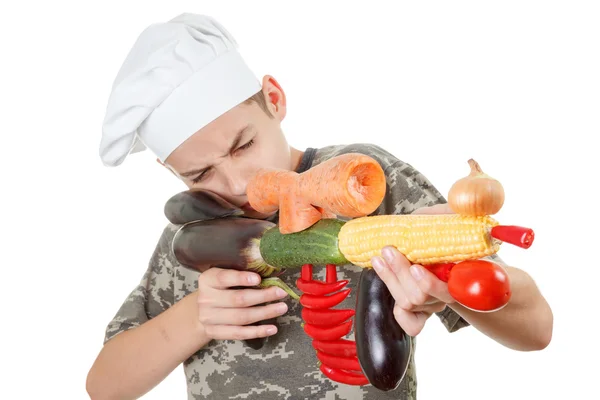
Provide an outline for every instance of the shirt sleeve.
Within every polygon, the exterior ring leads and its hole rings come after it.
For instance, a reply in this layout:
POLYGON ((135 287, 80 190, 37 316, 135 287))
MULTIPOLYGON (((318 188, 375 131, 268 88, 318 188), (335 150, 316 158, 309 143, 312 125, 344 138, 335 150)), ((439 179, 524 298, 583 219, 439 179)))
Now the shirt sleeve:
MULTIPOLYGON (((431 206, 448 202, 445 198, 425 176, 409 164, 399 160, 396 160, 384 169, 387 181, 387 192, 384 201, 379 208, 374 214, 410 214, 419 208, 431 206)), ((467 321, 448 306, 442 311, 436 314, 448 332, 455 332, 470 325, 467 321)))
POLYGON ((174 304, 174 267, 176 262, 171 253, 171 242, 176 228, 172 225, 168 225, 163 231, 149 262, 148 267, 139 283, 128 295, 115 315, 106 328, 104 342, 105 343, 120 333, 139 326, 163 312, 174 304))

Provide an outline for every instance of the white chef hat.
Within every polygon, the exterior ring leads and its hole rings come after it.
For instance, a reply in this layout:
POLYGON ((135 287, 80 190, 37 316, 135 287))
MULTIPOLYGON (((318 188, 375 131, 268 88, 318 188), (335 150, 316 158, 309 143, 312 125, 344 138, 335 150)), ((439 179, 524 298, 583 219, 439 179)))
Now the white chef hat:
POLYGON ((99 154, 105 166, 116 166, 122 163, 128 154, 149 149, 162 161, 182 143, 201 128, 261 90, 260 82, 249 68, 237 50, 237 43, 230 33, 214 19, 207 16, 185 13, 165 23, 154 24, 145 29, 134 44, 117 75, 109 98, 103 126, 99 154))

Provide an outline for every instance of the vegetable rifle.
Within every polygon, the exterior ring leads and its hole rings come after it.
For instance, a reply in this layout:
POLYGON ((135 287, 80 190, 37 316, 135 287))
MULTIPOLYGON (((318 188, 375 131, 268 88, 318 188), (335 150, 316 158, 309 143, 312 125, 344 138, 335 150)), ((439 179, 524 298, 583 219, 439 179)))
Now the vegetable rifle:
POLYGON ((502 265, 489 260, 504 242, 528 249, 534 240, 534 230, 514 225, 500 225, 492 216, 500 210, 504 202, 504 191, 500 182, 484 173, 477 162, 469 160, 470 174, 456 181, 449 191, 448 202, 453 214, 430 215, 422 214, 382 215, 377 213, 387 192, 385 173, 377 161, 363 154, 349 153, 329 159, 302 173, 287 170, 261 169, 251 178, 247 188, 248 201, 254 210, 266 214, 279 213, 278 223, 248 217, 244 211, 211 192, 203 190, 187 190, 174 195, 165 203, 165 214, 171 223, 181 225, 173 240, 172 251, 182 266, 201 272, 213 267, 255 271, 263 277, 260 286, 280 286, 301 303, 304 332, 311 338, 323 374, 334 381, 352 385, 371 385, 386 392, 399 386, 406 373, 411 355, 411 339, 396 322, 393 314, 394 300, 386 286, 372 268, 371 258, 380 254, 383 247, 394 246, 413 264, 420 264, 448 284, 449 292, 457 302, 474 311, 494 312, 506 306, 511 296, 509 277, 502 265), (359 283, 355 310, 335 309, 351 292, 344 288, 349 281, 337 279, 337 266, 355 265, 363 268, 359 283), (288 269, 301 268, 301 273, 296 285, 301 294, 297 294, 277 277, 288 269), (326 281, 313 280, 314 266, 326 267, 326 281), (345 339, 354 326, 355 341, 345 339))

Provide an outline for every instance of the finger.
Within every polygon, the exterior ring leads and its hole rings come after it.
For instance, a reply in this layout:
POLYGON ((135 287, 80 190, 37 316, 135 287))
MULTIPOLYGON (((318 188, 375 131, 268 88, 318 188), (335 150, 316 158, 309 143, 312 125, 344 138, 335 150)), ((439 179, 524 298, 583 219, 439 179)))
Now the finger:
POLYGON ((450 207, 448 203, 441 204, 437 204, 433 206, 423 207, 419 208, 412 212, 412 214, 417 215, 422 215, 427 214, 431 215, 444 214, 453 214, 454 212, 450 207))
POLYGON ((282 299, 286 297, 287 293, 279 287, 270 287, 263 289, 249 289, 227 290, 217 290, 211 298, 210 305, 216 308, 243 308, 250 307, 282 299))
POLYGON ((422 330, 427 320, 431 314, 422 311, 416 312, 407 311, 399 307, 394 307, 394 315, 397 322, 407 334, 411 336, 415 336, 419 334, 422 330))
POLYGON ((402 271, 407 271, 412 264, 396 247, 392 246, 385 246, 382 250, 382 256, 392 271, 395 273, 399 280, 402 280, 402 271))
POLYGON ((247 271, 240 271, 232 269, 216 268, 211 268, 201 274, 198 279, 199 288, 202 285, 218 289, 225 289, 236 286, 255 286, 259 284, 261 280, 260 275, 256 273, 247 271))
POLYGON ((387 263, 382 257, 378 256, 373 256, 371 262, 373 268, 379 277, 384 283, 390 292, 390 293, 396 302, 409 307, 408 301, 405 295, 404 295, 402 286, 399 281, 397 275, 392 271, 390 267, 387 263))
POLYGON ((277 332, 277 326, 273 325, 259 325, 245 326, 223 325, 209 325, 204 327, 206 334, 211 338, 217 340, 244 340, 272 336, 277 332))
POLYGON ((445 303, 438 301, 434 303, 421 305, 419 306, 415 306, 409 311, 414 312, 423 312, 430 315, 439 312, 443 311, 445 309, 446 305, 445 303))
POLYGON ((247 325, 281 316, 287 312, 288 306, 284 301, 264 306, 251 307, 247 308, 218 308, 208 309, 204 312, 200 311, 199 318, 200 322, 205 326, 210 325, 236 325, 240 326, 247 325))
POLYGON ((423 305, 432 300, 429 294, 423 292, 419 286, 419 285, 411 273, 411 263, 406 257, 395 248, 391 246, 387 246, 381 251, 388 264, 395 273, 398 278, 399 283, 402 287, 403 293, 407 300, 407 303, 400 302, 400 305, 407 311, 414 311, 415 307, 423 305))
POLYGON ((446 283, 438 278, 431 272, 422 266, 416 264, 411 267, 411 274, 419 288, 422 292, 445 303, 450 304, 455 302, 449 292, 447 283, 446 283))

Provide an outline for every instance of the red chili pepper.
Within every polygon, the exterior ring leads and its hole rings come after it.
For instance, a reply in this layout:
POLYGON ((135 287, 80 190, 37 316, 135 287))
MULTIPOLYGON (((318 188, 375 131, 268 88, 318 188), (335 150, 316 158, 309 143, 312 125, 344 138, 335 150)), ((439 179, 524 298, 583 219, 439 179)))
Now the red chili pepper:
POLYGON ((350 318, 356 313, 354 309, 335 309, 331 308, 342 302, 350 293, 350 289, 338 291, 347 284, 347 280, 338 281, 336 266, 332 264, 326 265, 326 273, 325 282, 313 280, 313 266, 305 263, 302 267, 300 278, 296 282, 298 287, 303 293, 299 300, 302 305, 302 318, 304 322, 304 330, 309 337, 313 338, 313 346, 321 363, 320 369, 324 375, 337 382, 353 385, 364 385, 369 384, 368 378, 363 374, 357 356, 356 342, 342 338, 351 332, 353 322, 350 318))
POLYGON ((322 327, 314 325, 307 323, 304 324, 304 329, 308 336, 314 339, 321 340, 333 340, 338 339, 346 335, 351 331, 353 322, 354 321, 350 320, 336 326, 328 327, 322 327))
POLYGON ((443 263, 445 264, 440 264, 426 265, 425 268, 434 274, 436 277, 444 282, 448 282, 451 271, 455 264, 456 263, 443 263))
POLYGON ((338 325, 355 315, 355 311, 351 309, 317 309, 303 308, 301 312, 303 320, 309 324, 321 326, 329 326, 338 325))
POLYGON ((333 264, 327 264, 326 267, 326 283, 332 283, 337 281, 337 270, 335 265, 333 264))
POLYGON ((531 246, 534 240, 535 235, 533 229, 516 226, 496 226, 491 229, 491 236, 495 238, 504 242, 508 243, 527 249, 531 246))
POLYGON ((301 279, 304 281, 312 281, 313 269, 313 265, 311 264, 304 264, 301 269, 301 279))
POLYGON ((331 283, 324 283, 320 281, 308 280, 304 280, 300 278, 295 282, 299 290, 307 294, 316 295, 322 296, 327 294, 332 293, 341 289, 348 284, 349 280, 343 280, 331 283))
POLYGON ((347 357, 333 356, 323 352, 317 351, 317 358, 324 364, 330 367, 344 370, 349 371, 357 371, 362 372, 358 358, 356 356, 352 357, 347 357))
POLYGON ((306 294, 300 295, 300 302, 304 307, 311 308, 316 308, 321 309, 334 307, 343 301, 350 293, 351 289, 346 289, 329 296, 321 296, 306 294))
POLYGON ((312 344, 315 349, 321 352, 333 355, 344 357, 351 357, 357 355, 356 342, 351 340, 343 339, 339 339, 335 340, 313 340, 312 344))
POLYGON ((324 364, 321 364, 320 369, 323 374, 332 380, 341 383, 352 385, 365 385, 369 383, 368 379, 361 373, 346 371, 330 367, 324 364))

